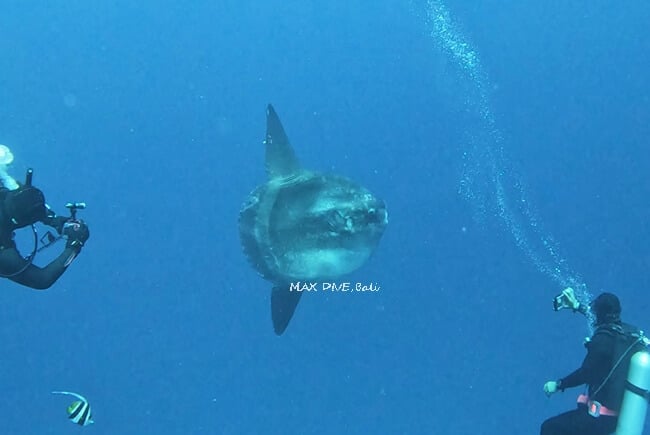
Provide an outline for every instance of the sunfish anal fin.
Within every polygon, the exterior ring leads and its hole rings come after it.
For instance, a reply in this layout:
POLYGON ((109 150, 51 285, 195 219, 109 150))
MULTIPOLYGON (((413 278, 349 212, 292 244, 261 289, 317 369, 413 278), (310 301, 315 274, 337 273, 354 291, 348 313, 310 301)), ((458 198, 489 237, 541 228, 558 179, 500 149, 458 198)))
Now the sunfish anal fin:
POLYGON ((287 177, 292 175, 299 171, 300 165, 279 118, 272 105, 270 103, 267 108, 267 127, 265 145, 266 143, 266 168, 269 178, 283 177, 287 177))
POLYGON ((302 291, 291 291, 289 285, 277 285, 273 287, 271 297, 271 308, 274 331, 278 336, 283 334, 287 327, 293 315, 302 294, 302 291))

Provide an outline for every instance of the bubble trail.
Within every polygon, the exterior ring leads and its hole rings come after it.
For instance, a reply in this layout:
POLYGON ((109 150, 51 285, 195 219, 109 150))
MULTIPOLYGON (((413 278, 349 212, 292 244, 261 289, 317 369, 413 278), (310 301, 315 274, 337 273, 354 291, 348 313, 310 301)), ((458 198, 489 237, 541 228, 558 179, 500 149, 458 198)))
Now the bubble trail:
MULTIPOLYGON (((450 57, 473 86, 464 101, 467 110, 476 120, 478 128, 472 128, 468 138, 467 148, 463 153, 463 169, 458 192, 473 206, 477 220, 483 220, 489 215, 496 216, 513 238, 516 245, 539 271, 549 277, 561 287, 573 287, 579 299, 584 302, 590 301, 592 296, 580 276, 570 269, 565 259, 560 255, 557 244, 549 234, 545 232, 527 197, 522 178, 516 171, 505 156, 502 134, 498 127, 490 104, 492 87, 488 76, 482 67, 479 54, 454 21, 444 3, 439 0, 427 0, 427 23, 431 28, 430 34, 435 43, 450 57)), ((590 313, 588 323, 590 329, 593 320, 590 313)))

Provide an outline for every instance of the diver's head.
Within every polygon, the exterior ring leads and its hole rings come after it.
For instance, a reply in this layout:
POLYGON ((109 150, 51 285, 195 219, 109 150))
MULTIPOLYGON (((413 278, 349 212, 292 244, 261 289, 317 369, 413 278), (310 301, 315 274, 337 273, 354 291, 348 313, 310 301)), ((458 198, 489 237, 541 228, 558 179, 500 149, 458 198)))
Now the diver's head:
POLYGON ((595 318, 595 325, 620 322, 621 306, 618 297, 611 293, 602 293, 590 303, 590 308, 595 318))
POLYGON ((23 185, 17 189, 8 191, 4 199, 3 205, 4 215, 13 227, 13 229, 19 229, 33 224, 44 219, 47 213, 44 196, 41 190, 31 185, 23 185))

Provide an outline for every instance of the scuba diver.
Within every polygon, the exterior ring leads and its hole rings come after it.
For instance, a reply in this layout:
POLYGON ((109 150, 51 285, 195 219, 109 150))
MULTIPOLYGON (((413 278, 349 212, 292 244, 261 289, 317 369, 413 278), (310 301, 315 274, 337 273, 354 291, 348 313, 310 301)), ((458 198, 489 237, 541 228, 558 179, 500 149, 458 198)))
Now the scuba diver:
POLYGON ((39 290, 47 289, 55 283, 80 252, 89 237, 88 227, 83 221, 76 218, 76 211, 85 207, 84 203, 70 203, 65 206, 72 212, 70 217, 59 216, 46 204, 43 192, 32 185, 32 169, 28 170, 25 183, 21 185, 11 178, 7 181, 8 174, 3 170, 0 185, 0 276, 25 286, 39 290), (40 222, 55 229, 60 237, 55 237, 49 231, 46 235, 49 239, 45 248, 60 238, 67 238, 64 251, 46 266, 42 268, 32 264, 35 255, 38 250, 38 241, 34 224, 40 222), (31 226, 34 233, 34 250, 27 258, 23 257, 18 250, 14 240, 15 230, 31 226))
POLYGON ((554 299, 554 310, 569 308, 576 312, 593 316, 593 325, 595 329, 591 338, 587 338, 585 345, 587 353, 580 367, 570 374, 558 380, 545 382, 543 389, 548 397, 559 391, 582 385, 587 385, 586 394, 579 395, 577 401, 577 409, 547 419, 541 426, 541 435, 575 435, 579 434, 602 435, 612 434, 616 429, 632 355, 645 347, 643 333, 637 328, 621 321, 621 306, 618 297, 610 293, 602 293, 588 305, 581 304, 577 299, 572 288, 567 288, 554 299))

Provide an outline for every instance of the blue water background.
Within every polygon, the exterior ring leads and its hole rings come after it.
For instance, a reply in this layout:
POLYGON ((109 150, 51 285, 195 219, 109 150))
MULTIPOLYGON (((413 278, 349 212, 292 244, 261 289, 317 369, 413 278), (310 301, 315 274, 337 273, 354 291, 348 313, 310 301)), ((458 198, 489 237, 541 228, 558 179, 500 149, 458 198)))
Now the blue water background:
MULTIPOLYGON (((91 239, 69 271, 48 292, 35 292, 3 280, 0 295, 0 433, 9 435, 82 433, 107 434, 493 434, 536 433, 542 420, 573 406, 578 389, 546 399, 541 389, 544 381, 568 374, 582 361, 586 322, 576 314, 551 311, 551 298, 562 288, 533 266, 498 219, 474 220, 472 206, 458 192, 468 128, 466 105, 472 85, 430 35, 425 2, 295 1, 92 2, 76 1, 4 2, 0 19, 0 142, 10 146, 17 158, 10 171, 19 178, 27 167, 35 167, 34 181, 61 214, 66 200, 86 200, 91 239), (276 338, 270 325, 269 284, 257 277, 241 253, 237 230, 238 210, 246 195, 264 179, 262 141, 265 129, 265 105, 273 103, 302 162, 309 168, 335 171, 351 176, 387 201, 391 221, 375 256, 348 281, 380 284, 381 292, 370 294, 315 294, 304 297, 285 335, 276 338), (66 421, 67 398, 49 393, 61 389, 80 392, 91 400, 96 424, 80 429, 66 421)), ((508 159, 525 177, 527 197, 573 270, 580 274, 594 294, 607 289, 620 295, 626 319, 648 329, 650 154, 649 150, 650 44, 645 27, 650 20, 648 3, 453 1, 446 4, 479 55, 490 82, 490 102, 508 159)), ((36 260, 40 265, 61 249, 57 245, 36 260)))

